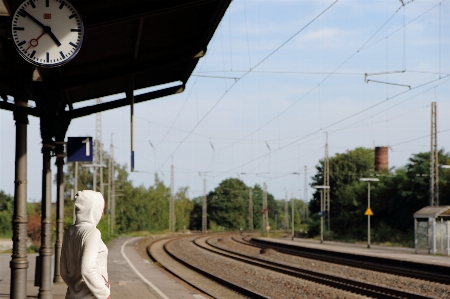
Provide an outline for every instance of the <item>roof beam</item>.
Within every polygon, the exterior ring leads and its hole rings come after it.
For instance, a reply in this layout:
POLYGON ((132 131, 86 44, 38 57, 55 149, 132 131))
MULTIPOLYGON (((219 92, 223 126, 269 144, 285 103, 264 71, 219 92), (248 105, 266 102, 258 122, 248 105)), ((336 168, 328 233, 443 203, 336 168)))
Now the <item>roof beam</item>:
MULTIPOLYGON (((94 105, 76 109, 69 111, 65 111, 65 114, 72 119, 81 117, 100 112, 121 107, 126 106, 130 104, 129 98, 125 97, 125 98, 117 100, 94 105)), ((139 95, 134 97, 134 103, 138 103, 158 98, 183 92, 185 87, 184 84, 183 84, 163 89, 139 95)))
MULTIPOLYGON (((2 101, 0 101, 0 109, 14 112, 16 107, 14 104, 2 101)), ((32 107, 28 107, 28 115, 39 117, 40 116, 38 112, 37 108, 32 107)))
MULTIPOLYGON (((83 19, 86 29, 107 25, 111 23, 123 22, 144 17, 149 17, 165 13, 168 13, 200 5, 207 5, 216 2, 223 1, 221 0, 192 0, 188 1, 184 0, 179 0, 177 1, 172 1, 173 5, 169 7, 167 6, 168 1, 142 1, 139 3, 136 1, 130 1, 125 7, 122 3, 114 7, 114 1, 108 9, 109 13, 107 14, 90 14, 88 7, 92 7, 90 1, 81 1, 76 3, 77 10, 84 15, 83 19)), ((120 3, 117 0, 116 3, 120 3)))
MULTIPOLYGON (((126 65, 121 65, 120 67, 112 66, 105 68, 100 67, 103 65, 107 66, 109 62, 101 63, 100 62, 98 67, 93 67, 91 72, 87 73, 83 76, 76 75, 72 77, 70 74, 70 70, 66 70, 65 75, 59 82, 54 82, 49 78, 47 81, 47 76, 43 77, 46 85, 52 85, 58 88, 58 90, 68 90, 82 87, 86 85, 91 85, 102 81, 106 81, 110 79, 122 77, 128 77, 134 74, 138 74, 144 72, 155 72, 159 69, 165 68, 190 61, 197 60, 198 53, 196 53, 186 58, 173 60, 172 62, 157 62, 153 61, 144 63, 137 62, 126 65)), ((185 81, 186 78, 177 78, 181 81, 185 81)), ((197 52, 204 53, 205 49, 197 52)))

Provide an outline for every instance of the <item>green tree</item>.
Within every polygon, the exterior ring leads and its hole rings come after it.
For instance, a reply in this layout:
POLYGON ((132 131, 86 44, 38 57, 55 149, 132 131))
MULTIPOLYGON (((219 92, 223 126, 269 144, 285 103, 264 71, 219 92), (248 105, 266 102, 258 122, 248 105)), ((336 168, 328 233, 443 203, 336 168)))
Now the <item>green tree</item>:
POLYGON ((194 207, 194 202, 190 201, 187 195, 188 191, 188 187, 183 187, 178 190, 175 196, 175 203, 176 225, 176 230, 183 230, 188 228, 190 223, 190 215, 194 207))
MULTIPOLYGON (((262 222, 262 216, 261 212, 263 207, 263 197, 264 191, 258 183, 252 188, 253 214, 253 220, 254 230, 258 230, 263 231, 262 222)), ((269 224, 271 228, 275 227, 275 211, 278 211, 277 218, 279 217, 279 209, 276 201, 271 193, 267 192, 267 201, 269 216, 269 224)), ((247 212, 248 210, 248 194, 247 196, 247 212)))
POLYGON ((0 234, 4 236, 5 237, 11 237, 12 235, 12 219, 14 211, 14 198, 3 191, 0 191, 0 234))
MULTIPOLYGON (((374 229, 374 239, 378 241, 388 241, 402 243, 411 245, 414 238, 413 214, 422 208, 429 205, 430 191, 430 152, 426 153, 420 153, 412 155, 407 164, 403 167, 398 169, 390 176, 380 177, 380 181, 372 192, 376 200, 371 201, 375 215, 372 217, 374 229)), ((450 194, 449 184, 450 174, 443 169, 439 176, 439 205, 446 205, 450 204, 449 196, 450 194)), ((450 155, 441 149, 438 154, 439 163, 445 165, 450 162, 450 155)))
POLYGON ((210 192, 207 197, 208 222, 213 221, 218 225, 224 227, 228 230, 233 230, 241 228, 247 228, 248 222, 248 187, 240 180, 236 178, 230 178, 221 182, 215 190, 210 192))
MULTIPOLYGON (((359 182, 359 178, 376 175, 380 181, 371 184, 371 208, 374 214, 371 218, 371 237, 374 242, 397 242, 406 245, 412 245, 413 238, 413 214, 420 209, 429 205, 430 189, 430 152, 411 155, 406 166, 377 173, 373 170, 373 149, 358 148, 330 158, 330 167, 331 229, 335 238, 341 238, 363 240, 367 239, 367 216, 363 215, 367 207, 367 182, 359 182)), ((442 168, 439 175, 439 205, 450 205, 450 172, 442 168)), ((320 208, 320 194, 318 190, 314 195, 314 199, 310 203, 310 215, 309 232, 311 236, 319 234, 319 225, 320 219, 317 214, 320 208)), ((320 161, 311 186, 323 184, 323 161, 320 161)), ((438 159, 440 164, 450 165, 450 154, 440 150, 438 159)))
MULTIPOLYGON (((362 239, 365 231, 364 226, 365 221, 364 214, 367 205, 367 184, 360 183, 359 178, 366 177, 374 173, 374 150, 365 148, 357 148, 342 154, 337 154, 329 159, 330 171, 330 224, 331 230, 336 237, 352 237, 362 239)), ((318 213, 320 210, 320 191, 316 190, 309 205, 310 211, 310 226, 308 232, 312 236, 320 234, 320 220, 318 213)), ((323 185, 323 161, 322 159, 316 167, 317 172, 310 186, 323 185)))

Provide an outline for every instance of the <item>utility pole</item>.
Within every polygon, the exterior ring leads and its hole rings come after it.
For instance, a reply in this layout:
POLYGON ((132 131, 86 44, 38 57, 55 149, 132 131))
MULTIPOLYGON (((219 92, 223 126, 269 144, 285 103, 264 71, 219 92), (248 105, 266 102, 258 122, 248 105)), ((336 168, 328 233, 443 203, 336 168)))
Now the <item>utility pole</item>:
POLYGON ((284 218, 285 230, 288 231, 289 229, 289 221, 288 204, 288 194, 286 193, 285 201, 285 205, 284 218))
POLYGON ((207 205, 206 186, 206 178, 204 178, 203 190, 204 196, 203 195, 202 212, 202 233, 207 233, 207 205))
POLYGON ((430 161, 430 206, 439 206, 439 197, 438 174, 439 164, 438 160, 437 139, 437 119, 436 106, 436 102, 432 102, 431 107, 431 138, 430 161))
POLYGON ((304 200, 306 208, 305 209, 305 213, 304 218, 307 222, 308 214, 308 206, 306 204, 308 200, 307 197, 308 197, 307 192, 307 181, 308 183, 307 176, 307 167, 305 164, 304 169, 304 200))
POLYGON ((114 161, 113 157, 114 151, 113 141, 112 137, 114 133, 111 133, 111 143, 109 146, 109 150, 108 181, 108 237, 112 236, 111 235, 111 216, 112 208, 111 210, 112 198, 111 200, 112 194, 112 190, 114 179, 114 174, 113 170, 114 166, 114 161))
POLYGON ((267 235, 269 227, 268 214, 267 193, 267 186, 265 182, 264 181, 263 188, 263 209, 262 214, 263 222, 262 220, 263 228, 263 232, 267 235))
POLYGON ((173 162, 172 160, 171 171, 171 185, 170 198, 169 217, 169 230, 172 232, 176 231, 175 230, 175 221, 174 202, 174 171, 173 162))
POLYGON ((253 231, 253 208, 252 193, 252 189, 250 186, 249 193, 249 230, 252 231, 253 231))
POLYGON ((294 220, 294 201, 293 192, 291 195, 291 211, 292 217, 291 215, 292 220, 291 218, 292 224, 292 240, 294 240, 295 231, 294 220))
MULTIPOLYGON (((103 165, 103 161, 102 138, 102 125, 101 112, 96 113, 96 137, 94 145, 93 180, 93 190, 103 193, 103 167, 100 165, 103 165), (98 183, 100 184, 98 187, 98 183)), ((97 104, 101 103, 101 98, 96 99, 97 104)))
POLYGON ((109 195, 108 203, 109 207, 109 221, 110 235, 114 233, 115 221, 115 179, 114 158, 114 148, 112 140, 112 133, 111 135, 110 153, 109 168, 109 180, 108 189, 110 190, 109 195))
MULTIPOLYGON (((324 181, 323 185, 325 186, 329 186, 329 168, 328 147, 328 133, 326 132, 325 131, 326 135, 325 154, 324 161, 324 172, 323 177, 324 175, 324 181)), ((330 189, 328 188, 326 189, 325 189, 323 193, 324 197, 323 199, 324 203, 324 207, 323 211, 326 211, 326 215, 328 223, 328 234, 330 234, 330 189)))

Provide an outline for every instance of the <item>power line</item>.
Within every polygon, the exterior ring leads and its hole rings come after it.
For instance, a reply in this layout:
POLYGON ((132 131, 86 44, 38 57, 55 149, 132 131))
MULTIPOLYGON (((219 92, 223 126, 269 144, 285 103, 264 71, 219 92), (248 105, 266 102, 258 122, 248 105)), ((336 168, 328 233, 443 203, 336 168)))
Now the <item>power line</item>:
POLYGON ((246 72, 241 76, 239 80, 235 80, 229 88, 225 90, 224 94, 217 100, 214 104, 206 113, 197 123, 192 129, 187 136, 183 139, 169 156, 162 164, 160 170, 167 162, 176 152, 198 126, 211 112, 222 100, 228 93, 236 84, 238 82, 249 74, 252 70, 260 65, 264 62, 285 45, 315 21, 333 6, 340 0, 337 0, 334 2, 314 18, 303 27, 299 30, 287 40, 266 56, 261 60, 252 68, 246 72))
MULTIPOLYGON (((272 122, 294 106, 299 102, 306 97, 322 84, 330 77, 336 72, 351 59, 359 53, 364 47, 382 28, 396 15, 400 8, 399 8, 392 16, 379 27, 371 37, 364 42, 363 45, 358 48, 358 50, 351 55, 343 62, 336 68, 335 68, 333 72, 329 73, 326 77, 304 94, 296 101, 283 110, 277 115, 273 118, 261 126, 251 133, 240 139, 238 142, 245 139, 254 134, 272 122)), ((229 147, 228 146, 218 150, 221 151, 229 147)), ((234 143, 229 146, 235 145, 234 143)), ((335 3, 331 4, 334 5, 335 3)))
MULTIPOLYGON (((436 79, 426 83, 414 87, 409 90, 405 91, 386 99, 366 108, 344 118, 340 120, 330 124, 321 129, 319 129, 304 136, 300 138, 281 147, 262 155, 247 162, 224 173, 228 173, 251 163, 258 160, 266 157, 276 152, 286 148, 295 144, 300 141, 305 139, 318 133, 325 129, 329 128, 362 113, 371 109, 389 100, 397 97, 405 93, 410 91, 424 86, 440 80, 450 77, 450 75, 440 79, 436 79)), ((442 84, 450 80, 448 80, 440 84, 442 84)))
MULTIPOLYGON (((394 147, 408 143, 418 140, 426 138, 429 138, 431 135, 432 134, 428 134, 426 135, 409 140, 405 141, 392 145, 390 145, 390 147, 394 147)), ((437 131, 437 135, 438 134, 450 131, 450 129, 445 129, 447 130, 437 131)))

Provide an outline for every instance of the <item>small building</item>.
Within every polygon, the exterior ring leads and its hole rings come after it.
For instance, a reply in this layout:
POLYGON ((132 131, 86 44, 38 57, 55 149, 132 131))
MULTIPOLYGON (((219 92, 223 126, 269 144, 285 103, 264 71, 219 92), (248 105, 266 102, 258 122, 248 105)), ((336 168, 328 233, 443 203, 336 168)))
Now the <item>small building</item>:
POLYGON ((414 213, 415 254, 421 249, 426 249, 430 253, 435 254, 450 255, 450 206, 427 206, 414 213))

